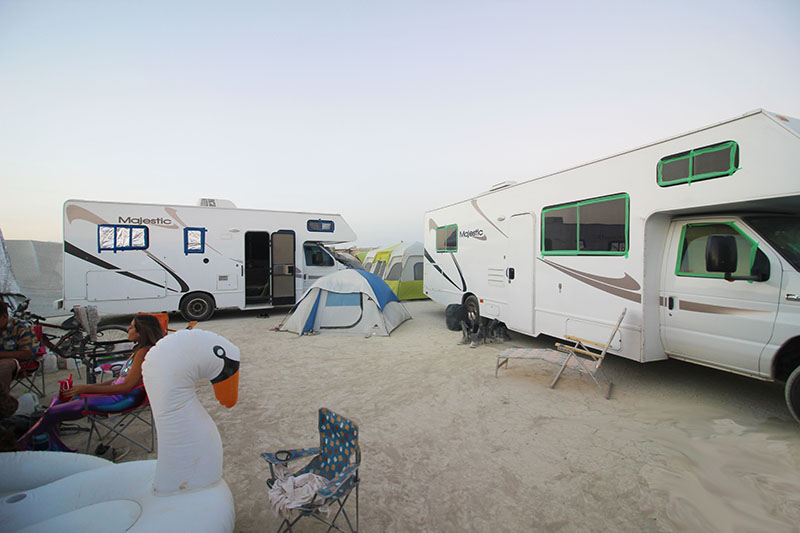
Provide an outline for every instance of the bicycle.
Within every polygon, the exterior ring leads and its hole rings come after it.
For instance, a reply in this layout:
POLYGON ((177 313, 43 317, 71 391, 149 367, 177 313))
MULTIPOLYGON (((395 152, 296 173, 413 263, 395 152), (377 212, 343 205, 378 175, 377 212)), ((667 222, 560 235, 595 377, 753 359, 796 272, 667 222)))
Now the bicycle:
MULTIPOLYGON (((95 383, 93 370, 99 359, 113 359, 132 350, 132 345, 127 337, 127 328, 120 325, 109 325, 99 326, 94 341, 82 327, 74 314, 60 324, 51 323, 45 318, 28 310, 30 299, 20 294, 3 294, 7 301, 14 297, 22 301, 13 307, 9 306, 10 314, 15 318, 26 321, 42 328, 40 340, 41 344, 57 356, 82 362, 87 368, 87 383, 95 383), (51 330, 65 331, 59 335, 51 330)), ((76 366, 79 376, 81 371, 76 366)))

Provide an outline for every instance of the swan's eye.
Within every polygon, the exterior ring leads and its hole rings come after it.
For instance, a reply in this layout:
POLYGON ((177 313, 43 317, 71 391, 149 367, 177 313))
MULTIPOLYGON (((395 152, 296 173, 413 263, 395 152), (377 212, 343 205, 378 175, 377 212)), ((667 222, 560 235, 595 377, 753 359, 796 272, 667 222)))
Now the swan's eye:
POLYGON ((224 358, 226 354, 226 352, 224 348, 218 345, 217 345, 213 347, 213 352, 216 357, 220 358, 224 358))

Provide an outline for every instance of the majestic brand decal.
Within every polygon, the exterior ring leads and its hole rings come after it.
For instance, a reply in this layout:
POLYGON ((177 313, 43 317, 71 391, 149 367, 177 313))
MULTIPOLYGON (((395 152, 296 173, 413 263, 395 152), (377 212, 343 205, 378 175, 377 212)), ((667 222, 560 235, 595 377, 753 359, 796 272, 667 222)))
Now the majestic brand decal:
POLYGON ((485 234, 482 229, 475 229, 471 230, 463 230, 459 231, 459 237, 464 238, 470 238, 483 241, 487 239, 485 234))
POLYGON ((131 217, 129 216, 127 217, 119 216, 119 224, 157 225, 169 226, 173 224, 172 220, 168 218, 164 218, 160 217, 156 218, 131 217))
MULTIPOLYGON (((91 223, 99 225, 105 225, 110 223, 94 213, 82 207, 70 204, 66 208, 66 216, 67 220, 70 224, 77 220, 84 220, 91 223)), ((159 217, 150 219, 141 217, 125 217, 119 216, 118 224, 152 224, 167 229, 179 229, 170 218, 163 218, 159 217)), ((175 219, 179 220, 179 218, 173 214, 169 208, 165 208, 175 219)))

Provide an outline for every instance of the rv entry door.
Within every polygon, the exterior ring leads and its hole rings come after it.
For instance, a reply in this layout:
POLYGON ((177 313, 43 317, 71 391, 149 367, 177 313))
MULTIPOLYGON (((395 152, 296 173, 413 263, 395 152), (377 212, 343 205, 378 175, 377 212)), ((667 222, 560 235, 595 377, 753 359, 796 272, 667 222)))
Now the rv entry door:
POLYGON ((512 330, 529 334, 533 332, 534 262, 534 239, 535 231, 534 217, 529 213, 523 213, 510 216, 508 228, 508 244, 506 254, 506 284, 509 304, 503 320, 508 328, 512 330))
POLYGON ((269 302, 269 257, 270 237, 269 233, 260 231, 247 231, 245 235, 245 264, 244 268, 245 288, 245 305, 259 305, 269 302))
POLYGON ((290 231, 282 230, 272 234, 272 261, 271 265, 272 279, 272 304, 276 306, 281 305, 291 305, 295 303, 295 233, 290 231))

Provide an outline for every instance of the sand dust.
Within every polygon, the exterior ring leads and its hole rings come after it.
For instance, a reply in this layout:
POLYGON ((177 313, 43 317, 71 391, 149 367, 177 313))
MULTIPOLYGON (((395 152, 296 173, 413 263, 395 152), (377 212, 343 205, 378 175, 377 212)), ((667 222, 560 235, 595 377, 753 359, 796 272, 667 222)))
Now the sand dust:
MULTIPOLYGON (((496 354, 508 346, 551 347, 553 339, 534 339, 516 334, 505 344, 486 344, 474 349, 456 344, 461 334, 444 328, 444 308, 430 301, 406 303, 413 317, 387 338, 320 335, 303 337, 269 330, 285 316, 282 310, 262 319, 259 312, 220 312, 202 327, 227 337, 242 349, 239 403, 230 411, 216 403, 210 386, 200 386, 200 396, 219 427, 224 446, 224 476, 236 499, 237 531, 271 531, 280 524, 270 511, 265 480, 270 472, 259 453, 318 444, 317 409, 324 406, 355 420, 360 426, 361 451, 360 530, 365 531, 743 531, 800 532, 800 426, 791 417, 783 401, 783 387, 676 361, 641 364, 612 356, 603 365, 615 385, 611 400, 605 400, 589 377, 568 369, 554 390, 547 388, 558 368, 544 361, 514 361, 495 378, 496 354)), ((125 461, 157 457, 132 449, 125 461)), ((309 521, 297 531, 325 531, 322 525, 309 521)), ((85 433, 68 437, 85 446, 85 433)), ((184 325, 173 315, 172 328, 184 325)))

